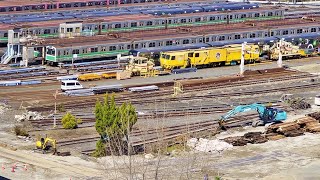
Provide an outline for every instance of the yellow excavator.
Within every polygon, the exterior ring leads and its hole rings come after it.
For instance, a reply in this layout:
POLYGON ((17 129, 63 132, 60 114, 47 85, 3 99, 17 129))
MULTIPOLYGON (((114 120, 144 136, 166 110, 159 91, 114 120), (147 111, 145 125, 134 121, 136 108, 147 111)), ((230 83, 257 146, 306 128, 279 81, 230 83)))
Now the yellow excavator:
POLYGON ((56 146, 56 140, 51 138, 45 137, 47 138, 42 138, 38 141, 36 141, 36 147, 37 149, 42 151, 43 155, 44 154, 50 150, 52 147, 53 151, 53 154, 56 154, 57 151, 56 146))

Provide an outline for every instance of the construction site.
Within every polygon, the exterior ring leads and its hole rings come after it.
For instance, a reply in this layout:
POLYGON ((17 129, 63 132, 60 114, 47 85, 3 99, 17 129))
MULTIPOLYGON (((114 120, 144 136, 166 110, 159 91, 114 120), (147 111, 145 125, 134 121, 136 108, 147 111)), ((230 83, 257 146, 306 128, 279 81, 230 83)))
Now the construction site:
POLYGON ((31 3, 6 0, 0 3, 0 23, 4 25, 0 30, 0 43, 4 43, 0 69, 0 179, 187 179, 289 179, 320 179, 320 137, 320 57, 319 44, 320 32, 318 5, 313 4, 301 5, 266 3, 186 0, 182 1, 96 1, 72 0, 52 2, 35 1, 31 3), (79 21, 70 23, 65 20, 77 17, 79 21), (23 19, 20 11, 28 15, 23 19), (106 21, 94 19, 102 16, 106 21), (133 21, 137 21, 139 27, 134 26, 133 21), (180 18, 189 18, 188 22, 180 18), (48 33, 51 28, 53 33, 48 33))

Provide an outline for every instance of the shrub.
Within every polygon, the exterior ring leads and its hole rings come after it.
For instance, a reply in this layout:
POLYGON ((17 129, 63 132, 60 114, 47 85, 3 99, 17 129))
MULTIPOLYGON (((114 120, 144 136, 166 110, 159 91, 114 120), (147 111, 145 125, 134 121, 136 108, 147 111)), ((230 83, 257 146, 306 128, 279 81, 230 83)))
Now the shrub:
POLYGON ((60 112, 66 112, 65 108, 63 104, 59 104, 57 107, 57 110, 60 112))
POLYGON ((26 132, 26 128, 25 130, 22 126, 17 126, 17 124, 14 128, 14 131, 17 136, 24 136, 28 137, 29 135, 27 131, 26 132))
POLYGON ((63 116, 62 121, 63 128, 68 129, 72 129, 77 128, 77 121, 75 117, 69 112, 67 114, 63 116))
POLYGON ((106 156, 106 149, 105 144, 101 139, 97 141, 96 145, 96 149, 94 153, 93 154, 94 157, 101 157, 106 156))

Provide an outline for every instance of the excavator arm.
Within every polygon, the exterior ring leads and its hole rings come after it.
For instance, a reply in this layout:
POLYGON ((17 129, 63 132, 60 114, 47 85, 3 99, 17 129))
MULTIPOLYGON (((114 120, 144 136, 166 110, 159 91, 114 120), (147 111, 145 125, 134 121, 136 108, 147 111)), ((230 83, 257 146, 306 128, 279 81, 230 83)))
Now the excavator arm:
POLYGON ((264 116, 268 116, 269 115, 264 113, 267 113, 266 108, 265 106, 260 104, 254 103, 255 104, 245 105, 241 105, 236 107, 228 112, 220 118, 219 123, 220 127, 224 127, 224 125, 228 118, 229 118, 239 113, 245 112, 253 110, 256 110, 259 114, 259 116, 262 120, 264 116))

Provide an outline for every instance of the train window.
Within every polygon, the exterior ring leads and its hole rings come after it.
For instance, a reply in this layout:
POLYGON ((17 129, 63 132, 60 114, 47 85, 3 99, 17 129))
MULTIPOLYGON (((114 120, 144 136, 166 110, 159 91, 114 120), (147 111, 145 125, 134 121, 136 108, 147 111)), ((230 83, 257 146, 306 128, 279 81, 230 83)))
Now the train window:
POLYGON ((44 34, 50 34, 50 29, 45 29, 44 32, 44 34))
POLYGON ((200 22, 201 20, 201 18, 195 18, 195 22, 200 22))
POLYGON ((61 54, 61 51, 58 51, 58 56, 62 55, 61 54))
POLYGON ((246 18, 246 14, 242 14, 241 17, 242 18, 246 18))
POLYGON ((302 33, 302 29, 297 29, 297 34, 301 34, 302 33))
POLYGON ((146 48, 146 43, 142 43, 142 47, 145 48, 146 48))
POLYGON ((155 47, 155 42, 151 42, 150 44, 149 42, 149 47, 155 47))
POLYGON ((119 49, 122 50, 124 49, 124 45, 119 45, 119 49))
POLYGON ((175 56, 171 56, 171 60, 175 60, 175 56))
POLYGON ((273 13, 272 12, 268 12, 268 16, 273 16, 273 13))
POLYGON ((166 46, 169 46, 173 44, 173 42, 171 41, 166 41, 166 46))
POLYGON ((209 17, 211 18, 208 20, 213 21, 215 20, 215 17, 209 17))
POLYGON ((184 39, 186 40, 183 40, 183 44, 189 44, 189 40, 188 39, 184 39))
POLYGON ((85 7, 86 5, 86 3, 80 3, 81 8, 82 7, 85 7))
POLYGON ((163 42, 159 42, 159 46, 163 46, 163 42))
POLYGON ((73 28, 67 28, 67 32, 73 32, 73 28))
POLYGON ((119 23, 117 24, 115 24, 115 28, 121 28, 121 24, 119 23))
POLYGON ((135 44, 135 49, 138 49, 139 48, 139 44, 135 44))
POLYGON ((209 37, 206 37, 205 42, 209 42, 209 37))
POLYGON ((284 30, 282 34, 285 35, 287 35, 288 34, 288 30, 284 30))
POLYGON ((9 7, 9 11, 14 11, 14 8, 13 7, 9 7))
POLYGON ((231 15, 229 15, 229 19, 233 19, 233 16, 231 15))
POLYGON ((255 13, 255 17, 260 17, 260 14, 259 13, 255 13))
POLYGON ((203 41, 203 39, 201 38, 199 38, 199 42, 202 43, 203 41))
POLYGON ((139 22, 139 26, 144 26, 144 22, 139 22))
POLYGON ((168 60, 170 59, 170 55, 166 55, 165 59, 169 59, 168 60))
POLYGON ((131 49, 131 45, 127 45, 127 49, 131 49))
POLYGON ((181 23, 186 23, 186 19, 181 19, 181 23))
POLYGON ((193 57, 193 53, 188 53, 188 57, 193 57))
POLYGON ((270 34, 270 36, 274 36, 274 32, 272 31, 270 34))
POLYGON ((124 23, 123 26, 124 27, 128 27, 128 23, 124 23))
POLYGON ((188 22, 192 22, 192 21, 191 17, 189 20, 188 18, 188 22))
POLYGON ((195 53, 195 57, 199 57, 199 53, 195 53))
POLYGON ((132 22, 131 25, 131 27, 137 27, 137 22, 132 22))
POLYGON ((166 57, 166 54, 162 54, 161 57, 164 58, 166 57))
MULTIPOLYGON (((16 7, 16 11, 22 11, 23 10, 22 7, 16 7)), ((0 11, 1 11, 1 10, 0 9, 0 11)))
POLYGON ((251 33, 249 37, 251 38, 255 38, 256 36, 256 34, 255 33, 251 33))
POLYGON ((316 28, 311 28, 311 32, 316 32, 316 28))
POLYGON ((72 54, 79 54, 79 49, 74 49, 73 51, 72 49, 72 54))
POLYGON ((66 8, 71 8, 72 7, 71 4, 66 4, 66 8))
POLYGON ((235 35, 235 39, 240 39, 240 35, 235 35))
POLYGON ((219 41, 224 41, 225 40, 225 36, 219 36, 219 40, 218 38, 219 41))
POLYGON ((228 18, 225 16, 223 16, 223 19, 226 20, 228 18))
POLYGON ((109 49, 109 51, 115 51, 116 50, 116 46, 110 46, 109 49))
POLYGON ((207 17, 203 17, 203 21, 207 21, 207 17))
POLYGON ((172 20, 168 20, 168 24, 172 24, 172 20))
POLYGON ((4 33, 4 37, 8 37, 8 33, 4 33))
POLYGON ((147 26, 152 26, 153 24, 153 22, 151 21, 147 21, 147 26))
POLYGON ((293 28, 291 31, 290 29, 290 34, 295 34, 295 30, 293 28))
POLYGON ((101 51, 104 52, 106 51, 106 47, 101 47, 101 51))
POLYGON ((6 9, 4 8, 0 8, 0 12, 6 12, 6 9))

